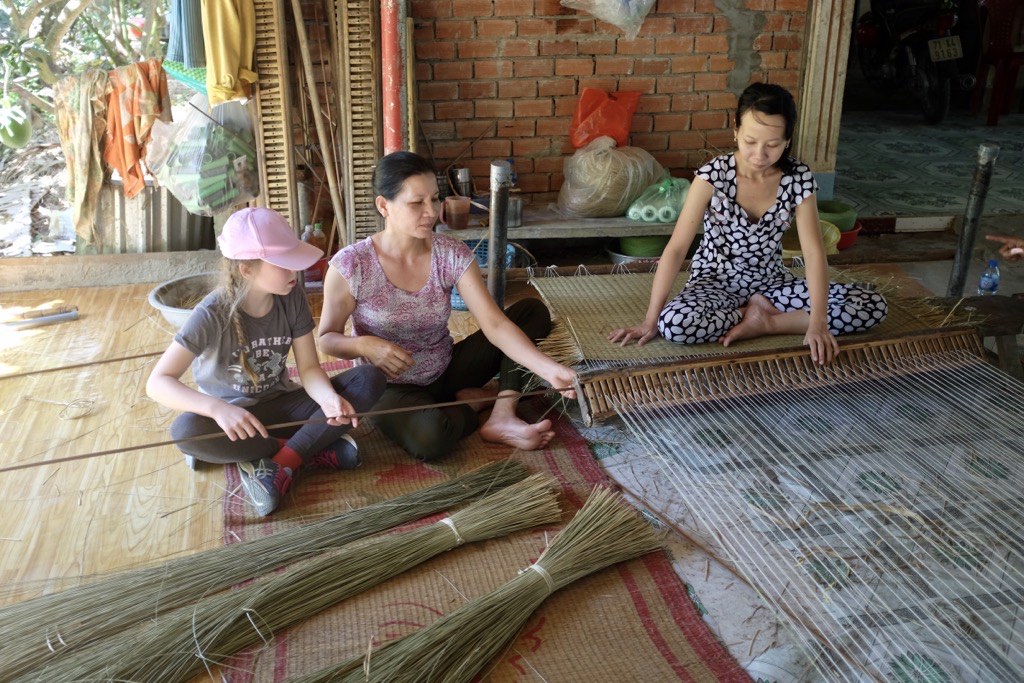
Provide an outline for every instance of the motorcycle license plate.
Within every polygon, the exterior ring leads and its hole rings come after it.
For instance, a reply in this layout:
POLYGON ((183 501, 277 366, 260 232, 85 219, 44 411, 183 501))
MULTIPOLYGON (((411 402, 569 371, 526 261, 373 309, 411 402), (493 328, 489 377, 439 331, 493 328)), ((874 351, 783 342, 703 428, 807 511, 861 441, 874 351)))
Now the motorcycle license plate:
POLYGON ((949 36, 949 37, 933 39, 927 42, 931 59, 934 62, 948 61, 961 58, 963 55, 962 48, 959 36, 949 36))

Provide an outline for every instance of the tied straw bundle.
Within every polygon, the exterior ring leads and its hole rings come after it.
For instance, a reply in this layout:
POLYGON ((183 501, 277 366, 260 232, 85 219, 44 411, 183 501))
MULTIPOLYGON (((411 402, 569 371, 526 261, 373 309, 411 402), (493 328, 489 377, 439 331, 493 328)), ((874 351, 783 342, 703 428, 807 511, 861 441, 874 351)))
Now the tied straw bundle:
POLYGON ((269 643, 284 629, 461 544, 493 538, 538 525, 557 523, 561 516, 554 490, 555 481, 544 475, 535 475, 473 503, 433 524, 348 545, 337 552, 327 553, 257 584, 221 594, 171 613, 144 630, 125 632, 73 653, 40 671, 38 680, 88 680, 185 681, 217 664, 246 647, 269 643))
POLYGON ((507 648, 532 614, 551 593, 589 574, 659 548, 660 544, 649 524, 617 494, 606 489, 596 489, 586 503, 534 564, 521 571, 517 577, 501 587, 468 603, 407 637, 393 641, 377 651, 300 679, 293 679, 291 683, 364 683, 378 681, 394 683, 471 681, 494 657, 507 648))
POLYGON ((6 681, 98 640, 118 634, 124 630, 276 568, 447 508, 524 479, 528 473, 523 464, 507 461, 493 463, 455 479, 314 523, 251 541, 216 548, 154 566, 117 573, 92 583, 0 608, 0 671, 6 681))

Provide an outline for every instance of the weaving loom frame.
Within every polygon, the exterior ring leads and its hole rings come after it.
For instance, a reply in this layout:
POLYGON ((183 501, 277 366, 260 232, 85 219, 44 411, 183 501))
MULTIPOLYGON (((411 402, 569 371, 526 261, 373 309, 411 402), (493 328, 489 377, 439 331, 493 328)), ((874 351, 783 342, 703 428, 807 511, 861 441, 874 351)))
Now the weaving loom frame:
POLYGON ((795 375, 805 377, 807 386, 862 377, 867 372, 861 362, 872 353, 880 353, 887 357, 955 350, 969 353, 984 358, 984 348, 976 331, 969 327, 955 327, 937 331, 929 331, 843 344, 834 362, 828 366, 813 366, 807 348, 799 347, 766 353, 762 350, 727 356, 664 362, 640 366, 597 371, 578 377, 574 383, 584 424, 588 427, 617 414, 618 410, 640 404, 651 409, 672 407, 682 401, 704 401, 743 396, 779 388, 778 380, 784 381, 783 388, 791 389, 801 385, 792 383, 795 375), (737 366, 754 366, 761 372, 748 378, 748 383, 741 385, 719 372, 720 384, 697 380, 697 372, 709 375, 728 369, 734 372, 737 366))

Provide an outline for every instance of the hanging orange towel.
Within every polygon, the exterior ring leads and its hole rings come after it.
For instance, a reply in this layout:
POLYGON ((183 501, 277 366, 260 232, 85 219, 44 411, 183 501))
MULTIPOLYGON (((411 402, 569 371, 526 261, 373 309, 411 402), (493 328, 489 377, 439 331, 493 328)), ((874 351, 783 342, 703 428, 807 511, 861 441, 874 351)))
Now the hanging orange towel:
POLYGON ((255 44, 255 12, 252 0, 202 0, 202 21, 205 45, 207 93, 210 107, 232 100, 249 98, 252 94, 252 86, 257 80, 257 74, 252 70, 255 44))
POLYGON ((171 121, 171 105, 169 97, 166 76, 160 59, 150 59, 146 61, 118 68, 109 73, 110 88, 108 97, 107 126, 103 159, 112 168, 117 170, 123 179, 125 197, 132 198, 145 187, 144 173, 140 163, 154 120, 171 121))

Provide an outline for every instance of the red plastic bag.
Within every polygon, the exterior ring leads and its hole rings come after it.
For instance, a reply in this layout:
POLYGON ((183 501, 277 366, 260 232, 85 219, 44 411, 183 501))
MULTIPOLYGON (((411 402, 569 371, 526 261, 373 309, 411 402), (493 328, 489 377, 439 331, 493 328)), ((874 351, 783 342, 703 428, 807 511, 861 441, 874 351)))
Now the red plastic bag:
POLYGON ((570 139, 574 148, 582 148, 595 139, 602 136, 612 137, 618 146, 627 146, 632 117, 637 107, 641 93, 630 91, 610 94, 594 88, 583 88, 570 128, 570 139))

